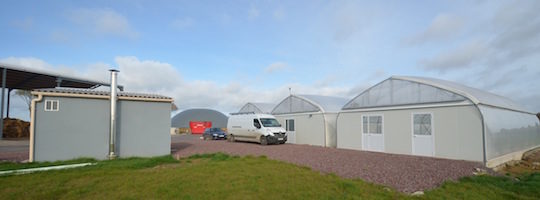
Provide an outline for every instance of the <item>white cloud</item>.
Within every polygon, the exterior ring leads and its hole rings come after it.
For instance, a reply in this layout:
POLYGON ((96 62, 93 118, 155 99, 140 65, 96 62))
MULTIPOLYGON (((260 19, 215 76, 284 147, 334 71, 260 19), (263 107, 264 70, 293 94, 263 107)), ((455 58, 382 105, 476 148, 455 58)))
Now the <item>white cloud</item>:
POLYGON ((3 63, 15 65, 28 67, 30 68, 42 70, 51 69, 54 67, 43 60, 32 57, 6 57, 8 58, 4 58, 0 59, 0 62, 3 63))
POLYGON ((433 70, 441 72, 445 72, 449 70, 452 70, 469 67, 472 63, 478 62, 480 58, 484 56, 488 53, 489 49, 484 43, 475 41, 470 43, 440 54, 432 58, 421 60, 419 62, 422 67, 427 70, 433 70))
POLYGON ((405 39, 406 43, 413 45, 422 44, 428 42, 435 41, 439 41, 443 40, 448 39, 459 34, 464 26, 464 22, 462 18, 458 16, 443 13, 436 16, 432 21, 430 25, 427 29, 422 31, 411 37, 405 39))
POLYGON ((329 6, 329 11, 333 16, 329 22, 328 27, 325 27, 325 29, 330 28, 333 32, 333 39, 338 42, 343 42, 348 41, 359 38, 360 34, 367 31, 371 31, 371 24, 374 20, 379 18, 379 10, 373 7, 367 6, 365 4, 358 1, 333 1, 329 6))
POLYGON ((103 35, 119 36, 122 37, 134 38, 138 37, 139 33, 132 28, 127 18, 115 11, 111 9, 77 9, 69 12, 68 15, 69 20, 85 28, 90 31, 94 32, 94 34, 103 35))
POLYGON ((287 63, 281 62, 275 62, 266 67, 264 71, 267 73, 271 73, 288 69, 288 67, 287 63))
MULTIPOLYGON (((540 82, 535 80, 540 76, 540 69, 536 63, 540 63, 540 17, 537 13, 540 8, 540 2, 536 1, 518 1, 520 2, 505 3, 492 13, 487 15, 487 19, 478 20, 475 18, 467 19, 475 26, 465 32, 463 40, 460 45, 445 49, 431 57, 423 58, 418 61, 419 67, 427 71, 434 71, 466 85, 478 88, 513 99, 531 110, 538 112, 540 108, 537 98, 539 94, 537 88, 540 88, 540 82)), ((481 8, 470 11, 473 13, 486 12, 481 8)))
MULTIPOLYGON (((108 69, 115 65, 120 72, 118 76, 119 80, 119 84, 124 86, 126 91, 160 94, 173 97, 177 106, 181 109, 200 107, 213 108, 225 112, 235 112, 248 101, 265 102, 272 102, 277 103, 288 95, 290 86, 294 94, 313 94, 350 97, 357 94, 350 94, 351 87, 338 86, 334 86, 330 83, 332 80, 317 81, 312 84, 289 83, 267 90, 262 90, 257 86, 252 86, 244 84, 247 80, 240 82, 219 83, 214 81, 202 80, 186 81, 175 67, 168 63, 151 60, 140 60, 136 57, 132 56, 119 56, 114 58, 114 64, 101 63, 95 63, 87 65, 79 66, 75 69, 70 67, 54 66, 42 60, 35 58, 25 58, 11 57, 0 60, 0 62, 7 62, 24 66, 73 75, 101 81, 109 82, 109 74, 108 69)), ((278 62, 271 65, 281 71, 287 64, 278 62)), ((24 107, 20 107, 18 111, 24 111, 24 107)), ((16 116, 22 116, 26 114, 20 114, 16 116)))
MULTIPOLYGON (((471 63, 475 63, 477 68, 487 65, 493 68, 498 68, 510 65, 532 56, 540 56, 540 21, 540 17, 537 13, 540 8, 540 2, 536 1, 521 1, 514 3, 507 3, 500 6, 489 20, 477 22, 476 27, 471 29, 467 39, 459 46, 446 50, 431 58, 424 58, 419 63, 422 68, 430 70, 439 70, 442 72, 453 69, 458 69, 468 67, 471 63), (481 41, 473 38, 482 38, 481 41)), ((442 22, 439 24, 460 24, 449 20, 437 20, 442 22), (445 21, 450 21, 446 23, 441 23, 445 21)), ((472 12, 480 12, 478 9, 472 12)), ((446 31, 441 31, 442 35, 446 31)), ((452 27, 451 25, 446 27, 452 27)))
POLYGON ((356 12, 350 10, 350 8, 345 9, 345 7, 342 11, 338 12, 338 16, 336 17, 335 24, 335 28, 334 39, 337 41, 346 41, 359 31, 360 31, 360 27, 362 22, 356 12))
POLYGON ((190 17, 186 17, 184 18, 173 20, 170 24, 170 26, 175 29, 181 30, 191 26, 194 25, 195 21, 191 18, 190 17))
POLYGON ((182 78, 176 69, 171 64, 150 60, 145 60, 141 61, 137 58, 133 56, 120 56, 115 58, 115 62, 120 71, 119 76, 119 81, 122 82, 127 90, 148 91, 148 92, 157 91, 165 91, 174 89, 178 84, 182 83, 182 78))

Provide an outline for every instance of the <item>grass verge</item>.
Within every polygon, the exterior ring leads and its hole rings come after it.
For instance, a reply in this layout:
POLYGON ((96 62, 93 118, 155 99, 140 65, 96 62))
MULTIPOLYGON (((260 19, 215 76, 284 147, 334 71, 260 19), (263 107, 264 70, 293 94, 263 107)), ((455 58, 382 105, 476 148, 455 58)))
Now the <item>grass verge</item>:
MULTIPOLYGON (((532 199, 540 196, 540 174, 531 174, 515 179, 503 177, 481 176, 465 178, 457 182, 447 182, 441 187, 431 191, 420 197, 412 197, 389 188, 357 180, 344 179, 333 175, 325 175, 308 168, 260 157, 247 156, 241 157, 218 153, 198 155, 176 160, 169 156, 150 158, 132 158, 109 161, 98 161, 97 165, 73 169, 55 171, 39 172, 31 174, 0 177, 0 196, 4 199, 145 199, 153 198, 168 199, 315 199, 405 199, 409 198, 436 199, 532 199)), ((15 165, 28 166, 22 164, 15 165)))

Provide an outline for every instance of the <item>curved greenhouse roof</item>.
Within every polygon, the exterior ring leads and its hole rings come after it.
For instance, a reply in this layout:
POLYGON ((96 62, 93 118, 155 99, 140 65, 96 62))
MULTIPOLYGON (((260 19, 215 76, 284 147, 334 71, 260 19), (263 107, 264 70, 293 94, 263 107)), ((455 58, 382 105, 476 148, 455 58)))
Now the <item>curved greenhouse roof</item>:
POLYGON ((432 78, 409 76, 393 76, 385 80, 366 90, 347 103, 343 108, 344 110, 349 109, 369 108, 374 107, 404 105, 431 103, 454 102, 469 101, 475 104, 481 104, 511 110, 522 112, 531 113, 510 99, 478 89, 470 87, 457 83, 449 81, 432 78))
POLYGON ((272 110, 271 114, 284 114, 293 113, 316 112, 339 112, 344 104, 347 102, 347 99, 339 97, 328 96, 314 95, 290 95, 282 101, 272 110))
POLYGON ((175 115, 171 120, 171 126, 179 128, 185 128, 189 127, 189 121, 212 121, 212 127, 223 128, 227 127, 228 116, 219 111, 211 109, 201 108, 195 108, 193 109, 188 109, 181 112, 175 115))
POLYGON ((252 112, 257 113, 263 113, 267 114, 271 113, 272 109, 274 108, 275 104, 267 103, 262 103, 248 102, 237 112, 242 113, 252 112))

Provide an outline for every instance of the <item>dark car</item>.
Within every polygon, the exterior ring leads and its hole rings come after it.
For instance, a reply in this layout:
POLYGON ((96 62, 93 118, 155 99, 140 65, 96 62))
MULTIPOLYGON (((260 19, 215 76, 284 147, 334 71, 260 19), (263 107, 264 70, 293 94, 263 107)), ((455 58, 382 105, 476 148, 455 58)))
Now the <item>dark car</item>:
POLYGON ((204 141, 205 140, 212 140, 227 139, 227 135, 224 131, 219 128, 206 128, 203 134, 204 141))

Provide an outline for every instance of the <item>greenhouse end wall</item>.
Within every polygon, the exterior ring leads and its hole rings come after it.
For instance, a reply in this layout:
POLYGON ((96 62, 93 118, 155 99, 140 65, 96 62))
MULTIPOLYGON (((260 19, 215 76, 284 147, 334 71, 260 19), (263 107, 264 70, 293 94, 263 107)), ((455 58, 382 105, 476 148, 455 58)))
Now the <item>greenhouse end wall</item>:
POLYGON ((321 146, 325 146, 325 120, 322 113, 303 113, 299 114, 294 114, 274 115, 279 122, 284 125, 286 119, 295 119, 295 130, 296 140, 295 144, 304 144, 321 146))

